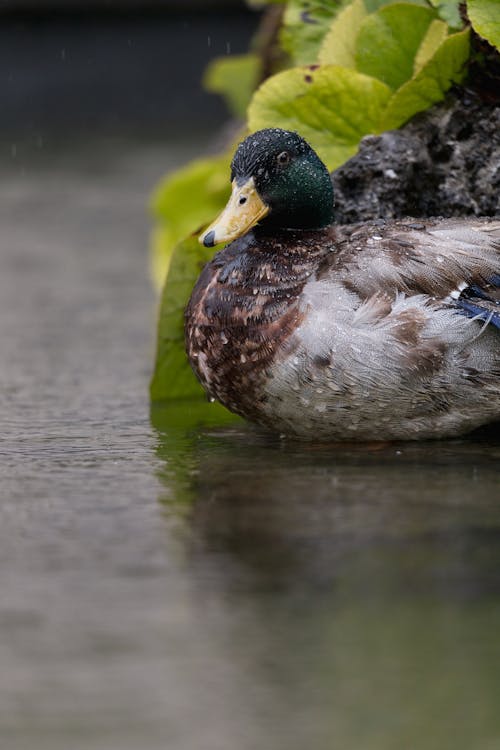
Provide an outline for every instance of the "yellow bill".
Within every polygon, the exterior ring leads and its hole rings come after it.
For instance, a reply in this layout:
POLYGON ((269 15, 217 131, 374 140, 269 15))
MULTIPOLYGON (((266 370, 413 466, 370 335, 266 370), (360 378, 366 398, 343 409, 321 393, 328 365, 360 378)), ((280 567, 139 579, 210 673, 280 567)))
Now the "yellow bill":
POLYGON ((232 193, 226 206, 219 216, 199 237, 199 242, 207 247, 211 247, 219 243, 232 241, 245 233, 269 212, 269 207, 263 203, 256 190, 253 177, 240 186, 236 185, 236 179, 232 183, 232 193))

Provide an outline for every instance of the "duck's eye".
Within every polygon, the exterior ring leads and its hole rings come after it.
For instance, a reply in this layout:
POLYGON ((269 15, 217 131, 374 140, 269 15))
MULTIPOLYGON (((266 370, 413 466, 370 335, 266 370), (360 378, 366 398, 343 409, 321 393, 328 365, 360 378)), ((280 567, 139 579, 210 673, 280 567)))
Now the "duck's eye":
POLYGON ((288 152, 287 151, 283 151, 277 156, 277 160, 278 164, 282 166, 287 164, 290 160, 290 156, 288 152))
POLYGON ((239 205, 244 205, 246 203, 247 199, 247 197, 245 196, 241 196, 239 199, 239 205))

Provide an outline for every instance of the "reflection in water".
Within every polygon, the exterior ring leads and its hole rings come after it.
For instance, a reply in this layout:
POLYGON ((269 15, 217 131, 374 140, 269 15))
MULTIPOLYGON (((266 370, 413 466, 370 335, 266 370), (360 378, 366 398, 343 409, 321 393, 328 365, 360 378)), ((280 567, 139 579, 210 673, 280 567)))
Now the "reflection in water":
POLYGON ((189 408, 191 427, 182 427, 182 407, 153 411, 164 490, 161 500, 168 518, 177 517, 184 532, 185 565, 193 584, 193 595, 209 634, 219 626, 224 611, 224 657, 247 677, 245 696, 249 712, 272 748, 429 748, 496 747, 500 741, 500 679, 498 667, 500 656, 500 507, 498 501, 500 439, 493 435, 442 443, 312 446, 286 442, 237 421, 218 425, 219 411, 208 426, 200 426, 213 407, 189 408))

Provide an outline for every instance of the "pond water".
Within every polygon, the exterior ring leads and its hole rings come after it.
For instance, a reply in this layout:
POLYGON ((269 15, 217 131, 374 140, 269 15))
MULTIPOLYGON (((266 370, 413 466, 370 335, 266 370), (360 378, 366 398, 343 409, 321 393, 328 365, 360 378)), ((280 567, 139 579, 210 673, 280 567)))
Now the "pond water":
POLYGON ((18 156, 1 173, 0 365, 2 429, 0 435, 0 732, 2 750, 292 750, 487 749, 500 747, 500 436, 495 432, 454 442, 320 446, 290 444, 236 420, 223 420, 209 403, 200 413, 188 403, 149 411, 147 388, 153 354, 155 302, 147 274, 147 217, 144 206, 150 188, 164 171, 190 154, 194 146, 122 142, 81 147, 26 163, 18 156))

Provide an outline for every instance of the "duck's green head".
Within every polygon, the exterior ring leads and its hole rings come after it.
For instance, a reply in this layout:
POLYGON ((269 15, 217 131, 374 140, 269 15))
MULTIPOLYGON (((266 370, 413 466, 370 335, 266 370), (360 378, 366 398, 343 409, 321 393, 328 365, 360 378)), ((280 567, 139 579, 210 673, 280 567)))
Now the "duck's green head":
POLYGON ((282 229, 320 229, 333 221, 333 188, 328 170, 307 142, 296 133, 274 128, 259 131, 247 137, 238 147, 231 165, 232 194, 224 210, 200 237, 200 242, 208 247, 236 239, 258 223, 264 233, 282 229))

